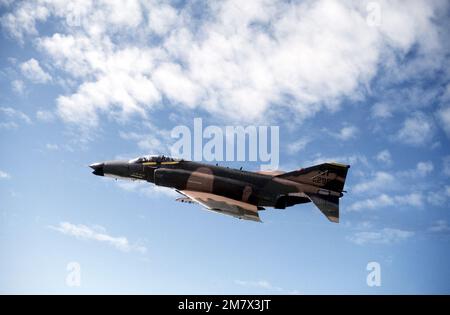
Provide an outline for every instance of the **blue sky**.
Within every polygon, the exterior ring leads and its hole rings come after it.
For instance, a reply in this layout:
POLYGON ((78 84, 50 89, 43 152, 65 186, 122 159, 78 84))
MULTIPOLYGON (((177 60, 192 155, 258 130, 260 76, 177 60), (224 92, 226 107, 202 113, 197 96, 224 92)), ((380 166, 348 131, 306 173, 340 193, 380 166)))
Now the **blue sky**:
MULTIPOLYGON (((449 7, 445 1, 336 2, 332 1, 256 1, 252 2, 226 1, 214 4, 200 1, 72 1, 0 1, 0 141, 1 145, 0 166, 0 293, 141 293, 198 294, 425 293, 450 293, 449 247, 450 237, 450 160, 449 7), (89 163, 153 153, 167 153, 173 141, 169 133, 177 124, 192 127, 195 117, 202 117, 204 125, 271 125, 280 127, 280 168, 286 171, 330 160, 352 164, 346 184, 348 192, 341 201, 341 224, 330 224, 312 204, 261 212, 262 225, 202 211, 199 206, 175 203, 176 193, 145 184, 127 183, 92 176, 89 163), (368 287, 366 264, 375 261, 381 266, 381 287, 368 287), (81 286, 67 286, 68 263, 75 262, 80 266, 81 286)), ((220 163, 256 171, 260 165, 253 162, 220 163)))

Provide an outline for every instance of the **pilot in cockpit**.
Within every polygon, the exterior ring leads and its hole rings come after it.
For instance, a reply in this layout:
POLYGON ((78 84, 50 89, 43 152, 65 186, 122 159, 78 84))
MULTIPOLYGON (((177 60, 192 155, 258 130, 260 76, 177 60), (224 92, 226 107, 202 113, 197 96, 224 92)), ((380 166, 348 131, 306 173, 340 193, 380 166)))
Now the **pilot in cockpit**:
POLYGON ((148 156, 143 156, 133 159, 130 160, 129 163, 135 163, 154 162, 158 163, 163 162, 169 162, 178 161, 175 159, 167 156, 161 155, 146 155, 148 156))

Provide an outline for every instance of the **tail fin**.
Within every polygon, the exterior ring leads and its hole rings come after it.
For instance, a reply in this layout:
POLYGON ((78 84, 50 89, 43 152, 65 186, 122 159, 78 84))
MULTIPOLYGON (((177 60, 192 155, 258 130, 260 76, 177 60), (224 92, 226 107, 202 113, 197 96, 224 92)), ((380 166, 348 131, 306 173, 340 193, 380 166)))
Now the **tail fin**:
POLYGON ((288 179, 296 182, 313 185, 324 189, 336 192, 342 192, 344 187, 345 182, 348 170, 350 166, 336 163, 324 163, 321 164, 298 170, 278 175, 278 177, 288 179))
POLYGON ((278 175, 278 177, 283 178, 297 182, 318 187, 317 193, 306 193, 309 198, 331 222, 339 222, 339 199, 342 195, 349 165, 345 165, 336 163, 324 163, 303 169, 278 175))

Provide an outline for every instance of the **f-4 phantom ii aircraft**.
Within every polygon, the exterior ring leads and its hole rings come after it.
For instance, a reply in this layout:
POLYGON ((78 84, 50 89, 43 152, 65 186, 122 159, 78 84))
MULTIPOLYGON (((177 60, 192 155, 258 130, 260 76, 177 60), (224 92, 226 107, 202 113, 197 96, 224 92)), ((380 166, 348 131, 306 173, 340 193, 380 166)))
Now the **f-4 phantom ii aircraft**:
POLYGON ((208 210, 247 220, 261 222, 258 212, 268 207, 282 209, 298 204, 313 202, 328 219, 333 222, 339 222, 339 199, 343 196, 344 186, 349 165, 334 163, 325 163, 289 172, 252 172, 173 158, 162 155, 151 155, 139 157, 128 161, 107 161, 90 165, 95 175, 112 177, 118 179, 127 179, 147 181, 159 186, 164 186, 174 189, 183 196, 176 201, 191 203, 197 203, 204 207, 208 210))

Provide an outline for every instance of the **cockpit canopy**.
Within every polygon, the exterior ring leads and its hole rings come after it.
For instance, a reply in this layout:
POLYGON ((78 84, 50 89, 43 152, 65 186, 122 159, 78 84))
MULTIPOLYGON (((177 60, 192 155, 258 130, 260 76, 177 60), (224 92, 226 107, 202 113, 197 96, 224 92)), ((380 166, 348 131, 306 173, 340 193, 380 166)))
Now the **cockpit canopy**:
POLYGON ((147 156, 143 156, 135 158, 130 160, 129 163, 135 163, 154 162, 158 162, 156 163, 165 162, 169 162, 180 161, 180 159, 174 158, 168 156, 160 155, 145 155, 147 156))

